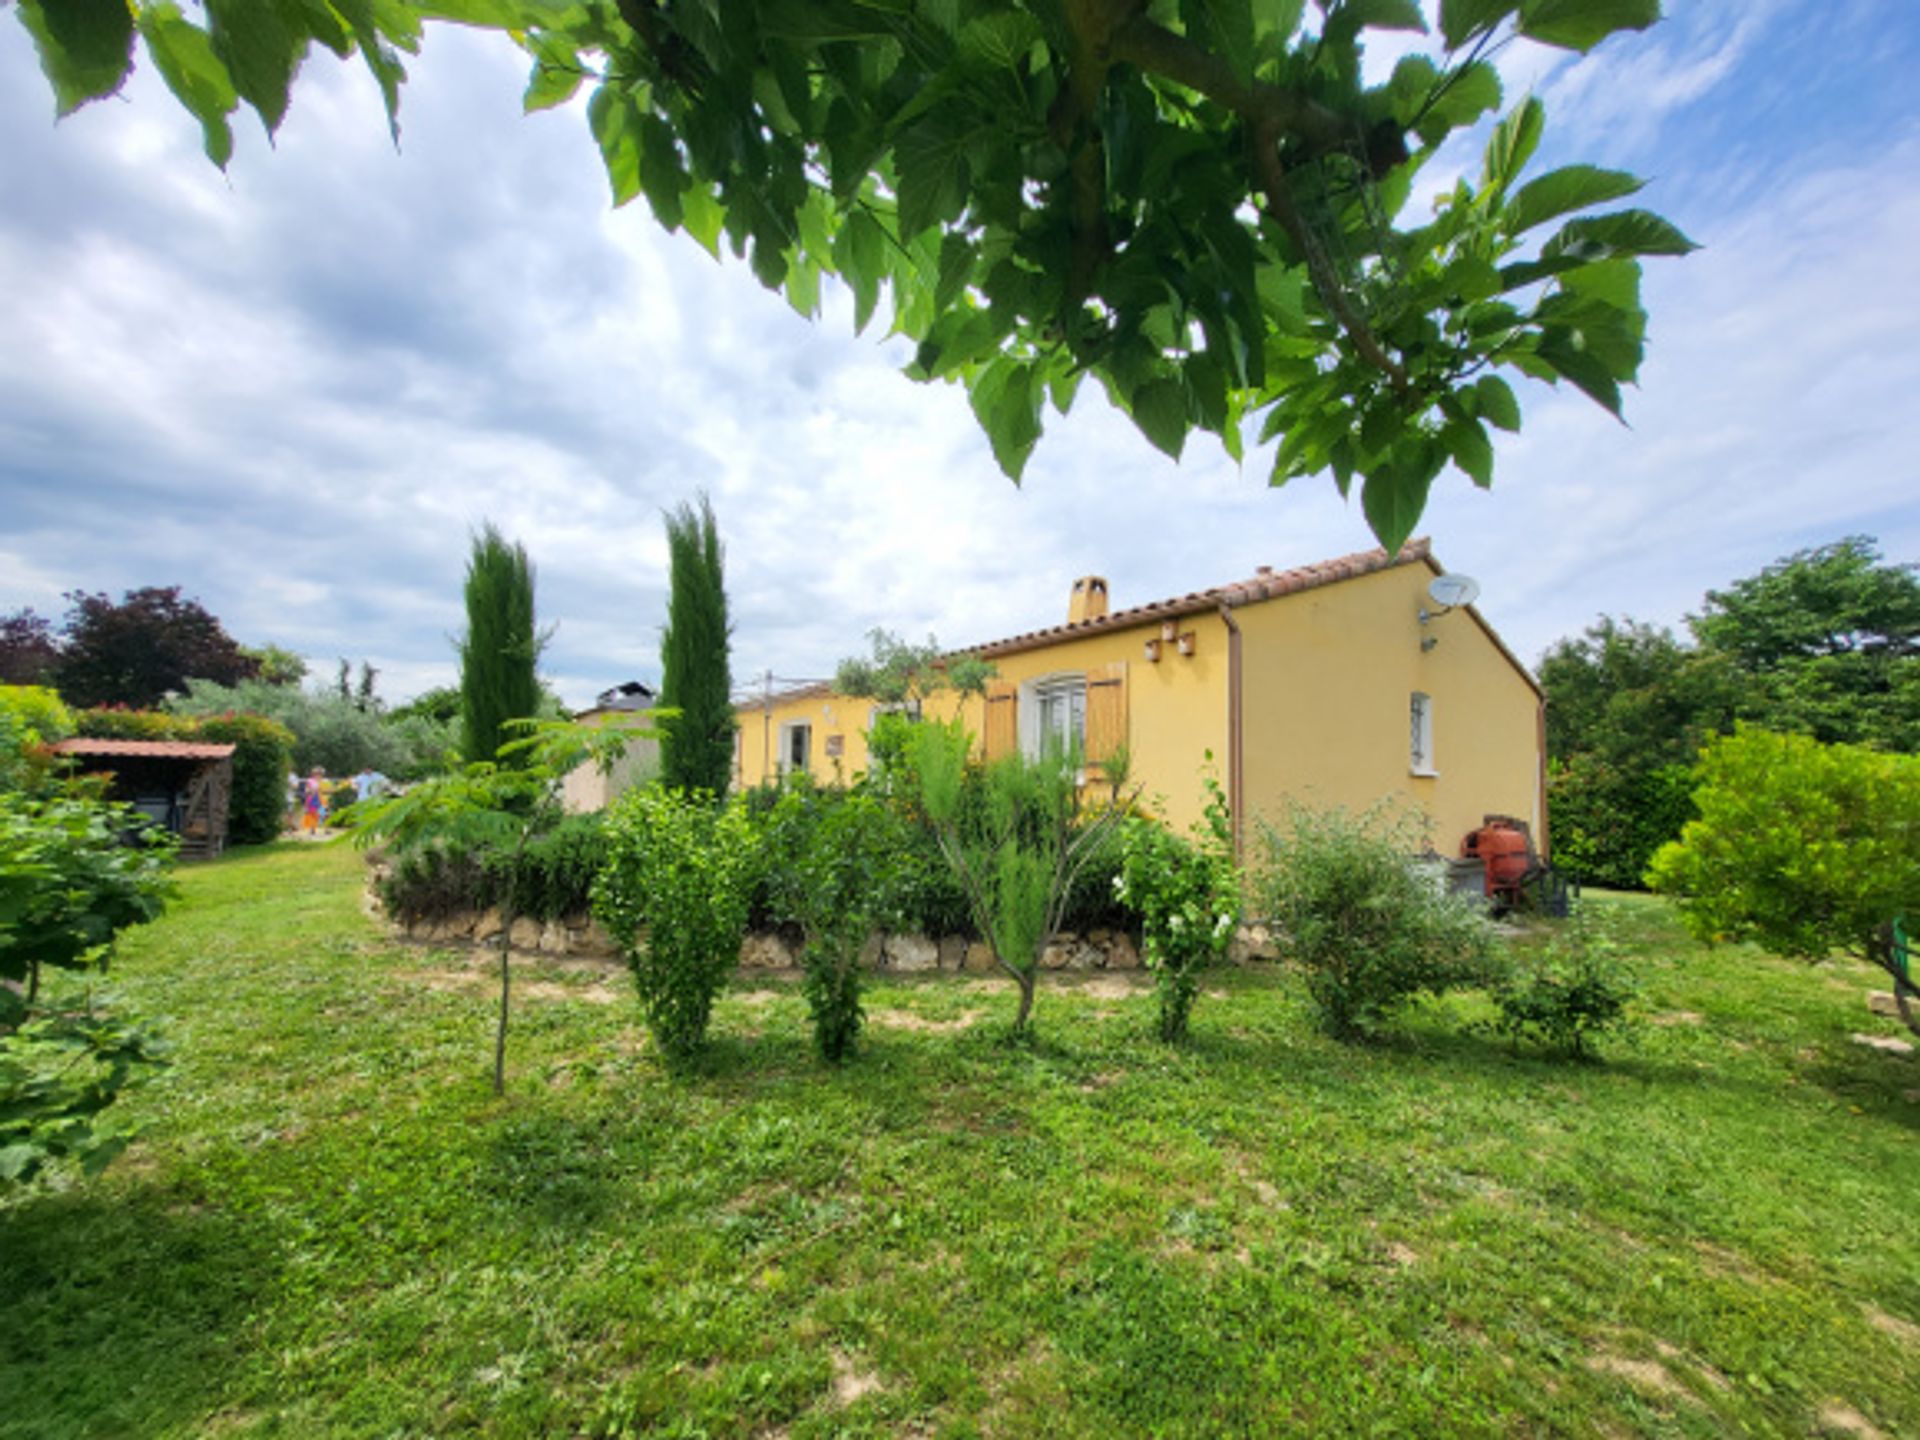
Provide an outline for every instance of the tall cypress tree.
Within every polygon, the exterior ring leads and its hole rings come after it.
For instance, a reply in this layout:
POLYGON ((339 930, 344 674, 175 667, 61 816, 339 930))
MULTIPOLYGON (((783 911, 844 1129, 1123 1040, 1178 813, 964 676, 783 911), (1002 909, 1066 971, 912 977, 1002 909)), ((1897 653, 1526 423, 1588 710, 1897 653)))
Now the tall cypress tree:
POLYGON ((493 760, 502 742, 517 738, 505 722, 536 716, 541 698, 535 667, 540 646, 535 628, 533 568, 522 545, 508 543, 489 522, 474 539, 464 588, 468 627, 460 646, 462 743, 467 761, 493 760))
POLYGON ((661 776, 667 786, 725 791, 731 775, 735 724, 729 663, 729 629, 724 582, 724 554, 708 497, 702 494, 696 507, 685 503, 665 516, 670 565, 668 616, 662 639, 662 705, 679 710, 678 716, 662 723, 661 776))

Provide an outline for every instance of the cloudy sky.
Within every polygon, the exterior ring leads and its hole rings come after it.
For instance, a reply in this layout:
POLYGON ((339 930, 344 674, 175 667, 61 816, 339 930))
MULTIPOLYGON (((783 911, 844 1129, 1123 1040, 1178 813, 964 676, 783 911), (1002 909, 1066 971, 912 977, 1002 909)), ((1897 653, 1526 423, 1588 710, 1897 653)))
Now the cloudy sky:
MULTIPOLYGON (((572 702, 624 677, 656 681, 665 592, 661 508, 710 491, 727 541, 737 675, 823 676, 877 624, 959 645, 1062 620, 1072 576, 1105 573, 1123 606, 1372 545, 1361 514, 1322 479, 1269 491, 1265 452, 1238 467, 1201 439, 1178 466, 1157 453, 1089 386, 1068 420, 1053 419, 1020 490, 1002 479, 958 389, 907 382, 900 343, 855 337, 843 292, 810 324, 747 273, 657 229, 641 202, 615 213, 580 110, 520 116, 525 60, 505 42, 435 27, 404 94, 398 152, 361 69, 311 61, 275 147, 246 115, 227 175, 205 163, 196 124, 149 77, 56 127, 23 30, 0 13, 0 609, 62 613, 62 592, 182 583, 245 641, 373 661, 392 699, 450 679, 468 532, 487 518, 525 542, 538 564, 542 617, 559 625, 545 667, 572 702)), ((1651 352, 1622 428, 1581 396, 1525 386, 1526 432, 1502 437, 1490 494, 1449 472, 1422 523, 1446 565, 1480 579, 1483 611, 1526 659, 1605 612, 1676 623, 1702 593, 1794 549, 1865 531, 1894 559, 1920 559, 1920 465, 1898 419, 1920 405, 1920 106, 1920 9, 1909 0, 1673 0, 1674 19, 1581 59, 1518 44, 1500 57, 1512 98, 1531 86, 1549 107, 1542 166, 1587 159, 1652 177, 1643 199, 1707 247, 1687 260, 1650 262, 1651 352)), ((1437 160, 1432 176, 1474 161, 1478 136, 1437 160)))

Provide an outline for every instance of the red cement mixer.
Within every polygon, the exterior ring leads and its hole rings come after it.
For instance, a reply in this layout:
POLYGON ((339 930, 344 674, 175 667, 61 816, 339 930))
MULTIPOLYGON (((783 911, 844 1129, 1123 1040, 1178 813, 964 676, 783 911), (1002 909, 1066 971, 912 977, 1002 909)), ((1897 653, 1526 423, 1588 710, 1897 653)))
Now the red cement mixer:
POLYGON ((1534 876, 1539 868, 1525 824, 1510 817, 1489 815, 1480 828, 1469 833, 1462 842, 1461 853, 1464 858, 1482 860, 1485 872, 1485 894, 1499 911, 1520 905, 1523 884, 1534 876))

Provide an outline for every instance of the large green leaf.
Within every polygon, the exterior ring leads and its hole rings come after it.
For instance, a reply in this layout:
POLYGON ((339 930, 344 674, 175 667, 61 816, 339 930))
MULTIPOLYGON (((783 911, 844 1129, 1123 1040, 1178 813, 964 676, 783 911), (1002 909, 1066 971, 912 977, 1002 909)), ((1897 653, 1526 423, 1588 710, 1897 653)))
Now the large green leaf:
POLYGON ((1520 0, 1441 0, 1439 19, 1440 32, 1449 49, 1457 49, 1476 35, 1489 31, 1519 7, 1520 0))
POLYGON ((1504 188, 1516 178, 1538 146, 1544 127, 1544 108, 1538 99, 1530 95, 1496 125, 1486 148, 1485 161, 1488 183, 1495 188, 1504 188))
POLYGON ((1494 463, 1494 452, 1488 436, 1478 420, 1462 417, 1450 421, 1442 430, 1441 438, 1455 464, 1482 489, 1491 487, 1494 463))
POLYGON ((1570 221, 1542 247, 1543 260, 1567 255, 1590 261, 1645 255, 1684 256, 1699 247, 1667 220, 1648 211, 1635 209, 1570 221))
POLYGON ((1362 508, 1371 529, 1389 554, 1396 554, 1412 534, 1424 510, 1434 474, 1423 465, 1392 464, 1372 471, 1365 476, 1362 488, 1362 508))
POLYGON ((1446 77, 1418 127, 1421 138, 1429 144, 1437 144, 1450 131, 1472 125, 1483 113, 1498 109, 1502 101, 1502 87, 1495 67, 1483 61, 1476 61, 1446 77))
POLYGON ((1486 422, 1509 432, 1518 432, 1521 420, 1518 403, 1509 385, 1498 376, 1486 375, 1476 382, 1474 389, 1480 415, 1486 422))
POLYGON ((632 100, 618 81, 607 81, 597 88, 587 106, 590 127, 599 145, 608 175, 613 201, 616 207, 627 203, 641 192, 641 150, 638 120, 632 100))
POLYGON ((1148 381, 1135 391, 1131 400, 1132 416, 1137 426, 1155 447, 1177 460, 1181 455, 1191 423, 1185 388, 1178 380, 1161 378, 1148 381))
POLYGON ((238 96, 227 70, 214 53, 207 33, 186 21, 176 5, 169 3, 144 6, 139 17, 139 30, 152 60, 168 87, 202 125, 206 154, 223 169, 232 155, 233 139, 228 118, 237 107, 238 96))
POLYGON ((34 39, 42 69, 54 91, 58 115, 65 117, 89 101, 117 91, 131 68, 134 33, 133 15, 126 0, 19 0, 19 17, 34 39))
POLYGON ((1646 182, 1628 173, 1580 164, 1555 169, 1527 183, 1512 196, 1504 215, 1505 230, 1516 235, 1561 215, 1636 193, 1646 182))
POLYGON ((1018 482, 1033 448, 1041 433, 1040 408, 1041 391, 1031 365, 1003 358, 986 367, 974 383, 969 397, 977 419, 987 433, 998 464, 1008 477, 1018 482))
POLYGON ((954 113, 950 104, 924 116, 899 135, 895 145, 899 226, 902 239, 911 239, 937 223, 956 219, 966 204, 968 183, 966 151, 974 132, 969 120, 954 113))
POLYGON ((311 31, 289 10, 294 0, 206 0, 214 50, 224 63, 240 97, 255 110, 270 135, 278 129, 287 111, 291 81, 308 47, 311 31))
POLYGON ((1644 30, 1660 18, 1660 0, 1522 0, 1518 30, 1527 37, 1551 45, 1583 52, 1591 50, 1611 34, 1624 30, 1644 30))

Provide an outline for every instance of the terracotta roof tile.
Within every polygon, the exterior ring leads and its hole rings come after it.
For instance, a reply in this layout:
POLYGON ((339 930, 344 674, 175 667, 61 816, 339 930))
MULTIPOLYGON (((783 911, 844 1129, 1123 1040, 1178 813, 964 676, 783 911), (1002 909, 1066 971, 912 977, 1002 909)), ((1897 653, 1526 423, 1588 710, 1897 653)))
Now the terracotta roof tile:
POLYGON ((1431 561, 1429 540, 1422 538, 1408 542, 1395 557, 1389 557, 1384 549, 1378 548, 1282 571, 1263 570, 1249 579, 1113 612, 1106 615, 1016 635, 976 647, 973 652, 985 657, 1016 653, 1088 634, 1217 609, 1221 603, 1238 606, 1297 593, 1412 562, 1431 561))
POLYGON ((85 737, 76 737, 58 742, 51 748, 57 753, 91 756, 196 759, 219 759, 231 756, 237 747, 231 743, 207 743, 133 740, 85 737))

